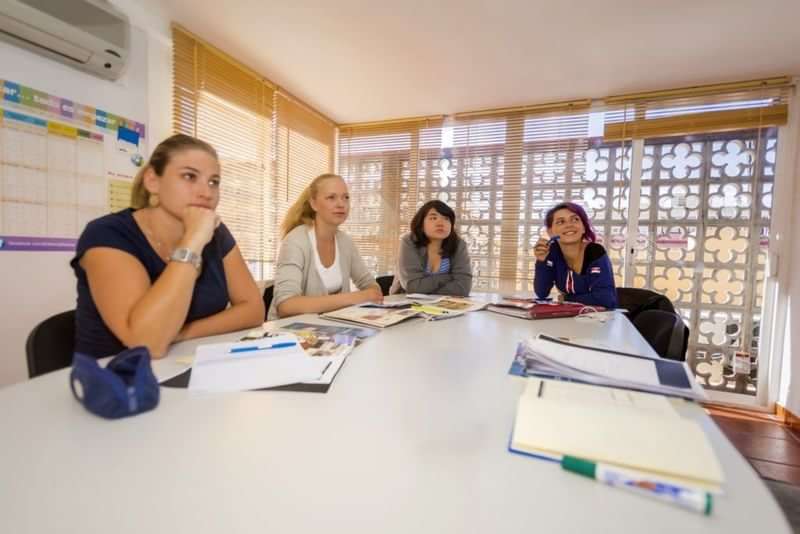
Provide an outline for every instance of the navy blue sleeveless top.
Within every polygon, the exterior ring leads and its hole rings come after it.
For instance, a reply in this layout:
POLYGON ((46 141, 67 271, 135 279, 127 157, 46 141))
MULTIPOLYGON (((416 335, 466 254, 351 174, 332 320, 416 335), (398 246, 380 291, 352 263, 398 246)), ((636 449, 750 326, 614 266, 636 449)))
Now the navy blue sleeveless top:
MULTIPOLYGON (((76 254, 70 263, 77 277, 76 340, 75 351, 99 358, 120 352, 126 348, 104 323, 92 298, 85 270, 80 266, 79 261, 88 250, 95 247, 106 247, 121 250, 133 256, 144 266, 152 284, 161 274, 167 265, 151 246, 133 216, 133 209, 129 208, 88 222, 77 243, 76 254)), ((223 223, 215 231, 212 239, 202 251, 203 265, 201 274, 196 281, 189 310, 185 322, 189 322, 215 314, 226 309, 229 299, 223 263, 223 258, 235 247, 235 240, 223 223)))

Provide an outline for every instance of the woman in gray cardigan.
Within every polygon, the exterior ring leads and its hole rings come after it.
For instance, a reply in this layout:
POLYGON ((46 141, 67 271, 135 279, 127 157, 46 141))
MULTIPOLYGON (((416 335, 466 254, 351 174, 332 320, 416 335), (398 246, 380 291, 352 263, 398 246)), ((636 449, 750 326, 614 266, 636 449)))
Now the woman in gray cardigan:
POLYGON ((438 200, 432 200, 423 205, 415 215, 410 224, 411 232, 402 238, 399 252, 397 272, 390 293, 414 293, 468 296, 471 290, 472 278, 471 265, 465 242, 455 232, 455 213, 447 204, 438 200))
POLYGON ((369 301, 382 302, 383 298, 380 288, 361 257, 351 238, 338 228, 349 215, 350 203, 349 192, 342 178, 334 174, 323 174, 313 180, 289 209, 282 225, 283 237, 278 259, 273 298, 268 314, 268 320, 306 313, 319 313, 369 301), (359 291, 351 291, 350 280, 355 283, 359 291))

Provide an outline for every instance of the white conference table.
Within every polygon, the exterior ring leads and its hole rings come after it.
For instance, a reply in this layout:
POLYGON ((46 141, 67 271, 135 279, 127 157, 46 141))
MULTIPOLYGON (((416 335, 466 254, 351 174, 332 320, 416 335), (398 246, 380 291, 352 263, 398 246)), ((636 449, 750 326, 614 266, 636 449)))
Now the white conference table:
MULTIPOLYGON (((66 369, 0 390, 0 531, 11 534, 63 532, 266 533, 517 533, 548 532, 789 533, 791 528, 765 485, 699 405, 680 402, 680 412, 700 422, 719 457, 726 475, 725 494, 716 499, 713 515, 706 517, 616 489, 562 471, 559 466, 506 451, 522 381, 507 374, 518 341, 536 332, 598 341, 652 356, 652 350, 621 313, 604 323, 573 318, 526 321, 482 311, 440 322, 413 321, 390 327, 353 351, 327 394, 273 391, 217 394, 162 387, 161 403, 152 413, 109 422, 88 413, 71 397, 66 369)), ((158 374, 173 373, 198 341, 175 345, 167 358, 154 366, 158 374)), ((239 339, 239 334, 206 338, 203 342, 239 339)), ((287 321, 325 322, 314 316, 301 316, 287 321)))

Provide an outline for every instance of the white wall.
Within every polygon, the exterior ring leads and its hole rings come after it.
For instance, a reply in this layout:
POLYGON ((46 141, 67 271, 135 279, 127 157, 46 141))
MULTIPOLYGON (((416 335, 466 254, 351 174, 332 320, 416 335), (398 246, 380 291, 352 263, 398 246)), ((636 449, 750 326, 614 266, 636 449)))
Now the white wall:
POLYGON ((147 78, 147 124, 150 129, 148 149, 152 150, 158 142, 171 135, 172 99, 172 46, 169 14, 159 0, 111 0, 111 2, 128 15, 132 25, 145 32, 147 36, 147 54, 146 58, 147 78))
MULTIPOLYGON (((171 45, 169 37, 169 20, 156 10, 143 11, 142 6, 134 0, 112 0, 131 17, 132 26, 130 62, 121 79, 115 82, 108 82, 0 41, 0 78, 9 80, 147 124, 146 142, 149 150, 170 133, 171 103, 171 45)), ((24 380, 28 377, 24 344, 30 330, 43 319, 53 314, 76 307, 75 277, 68 264, 72 254, 59 252, 4 252, 0 253, 0 293, 2 297, 2 319, 0 323, 0 337, 3 341, 0 353, 0 386, 24 380)))
POLYGON ((788 237, 791 247, 790 260, 786 272, 786 278, 788 298, 788 313, 782 355, 781 378, 778 398, 777 402, 796 415, 800 415, 800 276, 798 272, 800 268, 800 95, 795 95, 792 110, 796 114, 790 118, 794 127, 795 160, 790 167, 794 184, 791 213, 791 233, 788 237))

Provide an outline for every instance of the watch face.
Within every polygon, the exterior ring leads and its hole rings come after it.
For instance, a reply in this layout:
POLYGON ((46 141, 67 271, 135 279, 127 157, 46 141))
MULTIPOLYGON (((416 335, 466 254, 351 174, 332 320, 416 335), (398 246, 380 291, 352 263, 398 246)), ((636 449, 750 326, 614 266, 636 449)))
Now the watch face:
POLYGON ((171 256, 172 260, 185 263, 190 263, 196 267, 199 270, 202 264, 201 256, 195 253, 187 248, 181 248, 174 250, 171 256))

